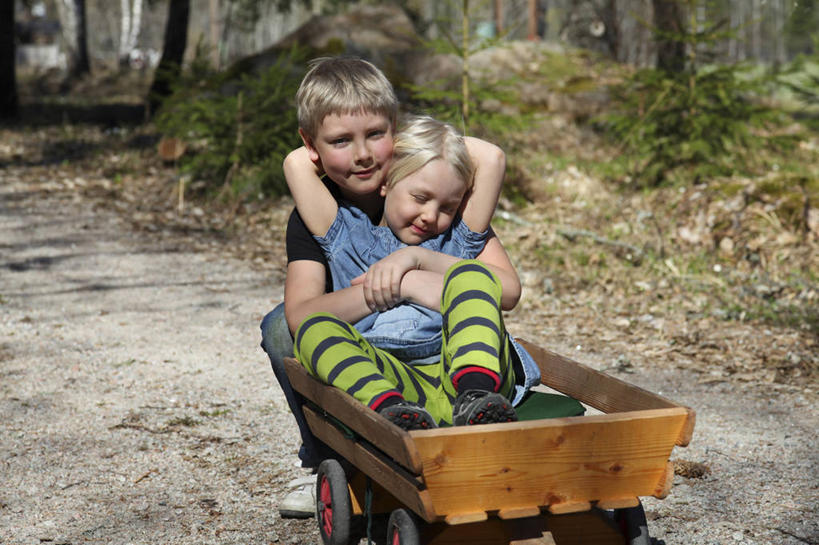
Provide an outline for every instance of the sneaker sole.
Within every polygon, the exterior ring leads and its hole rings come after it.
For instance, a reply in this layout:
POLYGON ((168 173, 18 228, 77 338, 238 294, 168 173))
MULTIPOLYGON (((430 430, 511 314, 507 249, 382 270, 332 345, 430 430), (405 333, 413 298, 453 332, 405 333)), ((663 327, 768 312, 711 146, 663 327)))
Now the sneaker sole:
POLYGON ((455 425, 480 425, 485 424, 514 422, 518 420, 517 414, 511 404, 501 396, 489 396, 483 399, 481 404, 471 411, 474 416, 470 418, 464 418, 463 422, 457 423, 455 425))

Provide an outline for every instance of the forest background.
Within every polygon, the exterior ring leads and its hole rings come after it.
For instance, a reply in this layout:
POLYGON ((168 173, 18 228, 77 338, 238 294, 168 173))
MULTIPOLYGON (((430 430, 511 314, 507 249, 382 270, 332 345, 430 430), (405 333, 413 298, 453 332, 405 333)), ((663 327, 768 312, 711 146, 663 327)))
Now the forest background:
POLYGON ((162 222, 240 238, 234 251, 269 267, 283 267, 275 211, 290 208, 279 165, 285 153, 298 144, 293 95, 309 58, 330 54, 357 54, 375 61, 391 78, 408 110, 427 110, 466 131, 497 142, 508 152, 508 176, 496 220, 531 294, 522 307, 542 305, 545 295, 562 294, 631 334, 638 329, 658 332, 679 353, 679 344, 700 346, 702 334, 678 333, 693 321, 782 327, 794 341, 775 355, 753 355, 753 363, 689 361, 709 373, 789 381, 816 380, 819 315, 817 128, 819 124, 819 5, 813 1, 655 0, 384 2, 221 0, 123 1, 63 0, 4 2, 16 26, 3 47, 4 162, 36 161, 76 169, 83 186, 102 191, 138 224, 153 229, 162 222))
MULTIPOLYGON (((310 57, 347 53, 371 59, 389 75, 408 110, 431 112, 504 147, 509 161, 505 189, 493 223, 524 282, 524 297, 505 322, 515 333, 635 383, 661 372, 656 391, 685 393, 700 417, 688 461, 681 461, 670 502, 647 504, 652 527, 664 538, 683 532, 680 542, 816 543, 816 387, 819 357, 819 2, 803 0, 653 0, 381 2, 222 0, 3 1, 0 27, 0 173, 10 188, 0 210, 27 208, 34 219, 58 201, 98 238, 91 211, 114 215, 155 245, 244 260, 279 288, 286 265, 283 230, 293 202, 284 192, 280 167, 283 154, 298 144, 293 96, 310 57), (782 481, 798 474, 798 496, 782 481), (756 404, 728 410, 735 398, 756 404)), ((276 500, 295 471, 284 459, 295 448, 282 442, 275 455, 234 456, 239 446, 219 444, 217 461, 208 466, 186 442, 187 432, 212 426, 261 431, 260 453, 289 429, 286 411, 276 412, 281 427, 271 429, 269 414, 239 409, 251 392, 245 381, 211 411, 184 413, 205 397, 201 384, 169 423, 151 412, 152 401, 130 401, 130 392, 152 397, 152 389, 107 390, 97 399, 62 379, 93 380, 84 364, 101 360, 95 370, 117 385, 125 373, 150 373, 171 390, 186 387, 191 376, 216 368, 221 386, 241 378, 229 360, 220 322, 237 303, 263 314, 278 300, 244 301, 229 288, 207 286, 196 315, 157 311, 162 334, 147 335, 124 323, 121 330, 145 343, 144 354, 123 349, 122 358, 98 354, 98 340, 87 341, 76 370, 61 367, 68 332, 45 298, 30 297, 35 281, 15 292, 14 277, 95 262, 87 253, 70 262, 44 253, 62 237, 47 235, 43 247, 7 242, 2 249, 21 258, 5 263, 0 308, 14 337, 0 341, 5 406, 13 417, 4 439, 4 467, 16 469, 19 483, 38 482, 60 462, 35 466, 38 437, 53 437, 39 401, 41 375, 54 381, 42 399, 76 394, 76 416, 54 400, 54 414, 84 438, 89 410, 107 411, 94 440, 149 434, 158 460, 173 443, 219 477, 247 476, 252 495, 276 500), (200 309, 212 309, 210 325, 187 375, 164 380, 176 365, 152 364, 165 340, 185 352, 200 309), (41 299, 49 318, 30 309, 41 299)), ((70 479, 32 491, 32 504, 19 503, 14 485, 0 500, 0 517, 47 517, 48 510, 25 506, 103 497, 107 485, 80 485, 69 464, 70 479)), ((99 300, 85 333, 110 332, 112 307, 139 308, 141 300, 106 302, 108 273, 84 292, 71 274, 62 277, 78 308, 99 300)), ((130 468, 134 490, 155 478, 158 491, 172 481, 216 524, 223 518, 209 494, 188 492, 185 471, 130 468)), ((122 455, 89 456, 83 447, 75 460, 116 465, 136 460, 130 442, 122 455)), ((255 353, 241 363, 266 368, 265 357, 255 345, 258 316, 251 318, 255 353)), ((179 284, 184 263, 149 272, 179 284)), ((202 266, 222 271, 236 261, 210 261, 202 266)), ((277 519, 275 530, 287 538, 295 529, 277 519)), ((113 252, 110 260, 136 263, 140 260, 113 252)), ((268 408, 270 392, 264 391, 257 402, 268 408)), ((60 448, 44 448, 44 455, 63 456, 60 448)))

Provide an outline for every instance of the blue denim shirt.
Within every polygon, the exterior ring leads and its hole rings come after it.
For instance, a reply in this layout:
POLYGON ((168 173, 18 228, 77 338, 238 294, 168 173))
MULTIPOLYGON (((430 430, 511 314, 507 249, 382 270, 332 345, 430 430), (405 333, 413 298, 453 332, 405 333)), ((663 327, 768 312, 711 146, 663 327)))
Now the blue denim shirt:
MULTIPOLYGON (((407 245, 399 240, 387 226, 375 226, 363 212, 348 203, 339 202, 339 212, 324 237, 315 237, 326 257, 331 271, 334 291, 350 286, 352 279, 366 272, 372 264, 407 245)), ((442 343, 442 317, 440 313, 412 303, 403 303, 386 311, 374 313, 355 323, 356 329, 373 345, 389 351, 400 360, 409 363, 432 363, 439 360, 442 343)), ((482 252, 489 235, 489 230, 479 233, 471 231, 459 215, 448 230, 420 244, 421 247, 463 259, 473 259, 482 252)), ((540 376, 538 367, 524 349, 509 339, 515 350, 513 356, 519 357, 525 377, 517 377, 524 388, 517 393, 513 403, 517 403, 528 388, 539 382, 540 376)))

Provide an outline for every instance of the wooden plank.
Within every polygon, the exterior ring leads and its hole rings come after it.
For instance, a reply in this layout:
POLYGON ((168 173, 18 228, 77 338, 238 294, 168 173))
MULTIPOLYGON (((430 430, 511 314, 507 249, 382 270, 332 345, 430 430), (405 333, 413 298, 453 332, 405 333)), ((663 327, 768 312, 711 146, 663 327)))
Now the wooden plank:
POLYGON ((665 499, 669 494, 672 486, 674 475, 674 466, 672 462, 668 462, 666 465, 665 471, 661 477, 655 490, 653 496, 659 499, 665 499))
MULTIPOLYGON (((599 371, 573 360, 532 344, 522 339, 516 339, 533 358, 541 369, 541 382, 546 385, 605 413, 625 412, 676 407, 681 406, 668 399, 599 371)), ((694 410, 687 408, 689 421, 675 440, 675 445, 686 446, 691 441, 695 419, 694 410)))
POLYGON ((595 506, 600 509, 608 510, 613 509, 621 509, 635 507, 640 504, 638 497, 625 497, 623 498, 614 498, 598 501, 595 506))
POLYGON ((687 418, 687 410, 677 407, 633 412, 429 430, 413 437, 424 466, 423 476, 437 513, 467 513, 538 506, 542 507, 569 502, 590 502, 606 499, 654 495, 663 477, 674 442, 687 418))
POLYGON ((548 508, 549 513, 555 515, 560 515, 588 511, 591 509, 592 505, 590 501, 573 501, 566 501, 550 504, 548 508))
POLYGON ((531 507, 525 507, 505 509, 499 510, 497 515, 501 519, 508 520, 532 517, 540 515, 540 508, 536 505, 531 507))
POLYGON ((476 511, 478 512, 455 513, 446 515, 445 520, 446 524, 453 526, 474 523, 484 521, 488 519, 488 514, 484 511, 476 511))
POLYGON ((381 459, 375 454, 345 435, 321 416, 309 407, 305 407, 304 412, 306 421, 314 435, 329 445, 337 452, 361 471, 368 475, 375 481, 391 493, 396 498, 428 522, 432 522, 438 519, 429 497, 428 491, 419 489, 421 483, 420 479, 409 480, 388 463, 381 459))
POLYGON ((419 476, 423 468, 419 456, 408 433, 391 423, 383 417, 340 389, 324 384, 314 378, 293 358, 285 358, 284 363, 289 378, 294 389, 332 415, 390 456, 398 463, 419 476))

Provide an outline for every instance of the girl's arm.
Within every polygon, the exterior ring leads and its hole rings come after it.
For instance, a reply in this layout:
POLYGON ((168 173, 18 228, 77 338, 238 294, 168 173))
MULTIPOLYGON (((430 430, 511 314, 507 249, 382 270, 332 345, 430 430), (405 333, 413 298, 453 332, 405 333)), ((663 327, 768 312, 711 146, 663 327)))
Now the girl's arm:
POLYGON ((462 203, 461 214, 465 223, 472 231, 481 232, 488 228, 498 202, 506 167, 506 157, 502 149, 491 143, 472 137, 464 137, 464 141, 471 158, 476 166, 473 188, 462 203))
MULTIPOLYGON (((417 246, 407 246, 393 253, 371 266, 367 273, 354 280, 354 287, 362 285, 366 305, 372 311, 382 311, 390 308, 402 300, 418 303, 432 310, 439 310, 443 275, 459 258, 417 246)), ((510 310, 516 306, 521 294, 521 286, 518 275, 499 239, 493 234, 487 241, 483 251, 476 257, 497 275, 502 287, 501 306, 503 310, 510 310)))
POLYGON ((324 236, 335 219, 338 212, 338 204, 319 176, 318 167, 311 161, 307 147, 301 147, 288 154, 283 163, 284 174, 291 194, 301 217, 311 234, 318 236, 324 236))

